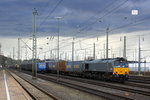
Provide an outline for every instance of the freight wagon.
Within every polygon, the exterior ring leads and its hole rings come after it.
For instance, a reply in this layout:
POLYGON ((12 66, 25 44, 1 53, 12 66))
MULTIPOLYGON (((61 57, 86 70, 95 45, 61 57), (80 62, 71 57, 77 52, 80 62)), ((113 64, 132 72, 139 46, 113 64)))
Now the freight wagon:
MULTIPOLYGON (((37 72, 45 72, 46 70, 46 64, 44 63, 37 63, 37 72)), ((20 66, 22 70, 32 71, 32 64, 31 63, 27 63, 25 64, 21 64, 20 66)))
POLYGON ((83 61, 77 61, 71 62, 73 61, 69 61, 67 62, 66 63, 66 69, 65 74, 70 75, 77 76, 81 76, 82 74, 83 68, 82 64, 83 66, 83 61))
POLYGON ((62 61, 57 62, 59 61, 47 61, 45 62, 46 66, 46 71, 54 73, 58 72, 57 71, 58 68, 60 72, 60 73, 64 73, 66 70, 66 61, 60 60, 62 61))

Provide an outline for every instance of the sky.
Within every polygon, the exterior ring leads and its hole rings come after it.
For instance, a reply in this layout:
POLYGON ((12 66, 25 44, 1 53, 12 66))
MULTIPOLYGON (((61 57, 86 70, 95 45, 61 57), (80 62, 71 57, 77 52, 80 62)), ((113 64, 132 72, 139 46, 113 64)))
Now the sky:
POLYGON ((76 60, 82 60, 86 56, 92 56, 93 48, 93 43, 96 43, 96 54, 97 58, 104 58, 104 47, 105 41, 106 29, 109 28, 109 56, 112 57, 122 56, 123 42, 123 36, 127 36, 127 57, 131 60, 135 59, 138 55, 137 52, 139 35, 141 35, 141 47, 143 51, 142 56, 143 60, 146 56, 148 60, 150 56, 148 50, 150 50, 149 46, 150 28, 150 13, 149 8, 150 0, 0 0, 0 42, 2 46, 2 52, 4 55, 13 57, 13 47, 14 49, 14 58, 17 59, 17 38, 21 38, 21 59, 30 59, 32 54, 31 50, 24 44, 26 43, 32 49, 32 39, 31 41, 32 33, 33 16, 32 14, 35 7, 39 14, 36 17, 36 21, 37 35, 38 39, 37 46, 38 57, 42 59, 46 58, 55 57, 49 55, 56 52, 57 45, 58 25, 59 22, 60 40, 60 53, 63 59, 71 60, 71 51, 73 38, 74 36, 75 48, 75 55, 76 60), (138 15, 132 15, 131 12, 133 10, 138 10, 138 15), (58 21, 55 17, 63 17, 58 21), (137 56, 134 59, 133 55, 137 56))

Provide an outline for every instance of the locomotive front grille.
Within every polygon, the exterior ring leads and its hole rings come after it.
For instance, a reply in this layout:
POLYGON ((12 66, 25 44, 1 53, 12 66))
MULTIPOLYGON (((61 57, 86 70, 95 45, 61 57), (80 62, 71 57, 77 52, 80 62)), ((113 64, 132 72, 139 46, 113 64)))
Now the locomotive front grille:
POLYGON ((113 74, 123 75, 128 74, 129 74, 129 68, 113 68, 113 74))

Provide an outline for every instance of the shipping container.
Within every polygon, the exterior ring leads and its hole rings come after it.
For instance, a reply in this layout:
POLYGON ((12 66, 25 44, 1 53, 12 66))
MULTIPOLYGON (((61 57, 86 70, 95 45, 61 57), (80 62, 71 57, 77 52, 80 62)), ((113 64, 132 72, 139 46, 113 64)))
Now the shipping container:
POLYGON ((82 67, 83 61, 77 61, 71 62, 73 61, 69 61, 67 62, 66 63, 66 71, 73 72, 82 72, 83 66, 82 67))

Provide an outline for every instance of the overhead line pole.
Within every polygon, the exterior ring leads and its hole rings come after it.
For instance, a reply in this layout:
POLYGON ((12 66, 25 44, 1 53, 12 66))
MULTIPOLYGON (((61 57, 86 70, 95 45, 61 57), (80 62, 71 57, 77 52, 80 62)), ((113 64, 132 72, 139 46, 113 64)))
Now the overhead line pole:
POLYGON ((124 36, 124 48, 123 53, 123 57, 126 58, 126 36, 124 36))
MULTIPOLYGON (((18 38, 18 66, 20 66, 20 38, 18 38)), ((19 67, 20 69, 21 72, 21 67, 19 67)))
POLYGON ((109 28, 107 28, 106 31, 106 59, 108 59, 108 34, 109 28))
POLYGON ((93 58, 95 61, 95 43, 93 43, 93 58))
POLYGON ((15 48, 13 46, 13 61, 15 58, 15 48))
POLYGON ((104 60, 105 58, 105 42, 104 44, 104 60))
POLYGON ((25 59, 27 60, 28 53, 27 50, 27 46, 25 46, 25 59))
POLYGON ((73 36, 72 48, 72 67, 74 71, 74 38, 73 36))
POLYGON ((57 58, 58 56, 57 61, 57 82, 59 79, 59 38, 60 32, 59 34, 60 30, 59 27, 60 29, 60 23, 59 22, 62 17, 56 17, 56 18, 58 21, 58 43, 57 47, 58 45, 57 50, 58 48, 57 53, 57 58))
POLYGON ((18 62, 20 59, 20 38, 18 38, 18 62))
POLYGON ((138 73, 140 76, 141 68, 141 53, 140 40, 140 35, 139 38, 139 52, 138 65, 138 73))
POLYGON ((2 47, 0 42, 0 55, 2 55, 1 47, 2 47))
POLYGON ((85 50, 85 61, 86 59, 86 48, 85 50))
POLYGON ((36 58, 37 60, 37 43, 36 30, 36 15, 38 15, 38 13, 36 9, 34 7, 33 16, 33 35, 32 33, 33 37, 33 45, 32 58, 32 79, 36 79, 37 75, 37 65, 36 62, 37 64, 36 58))

